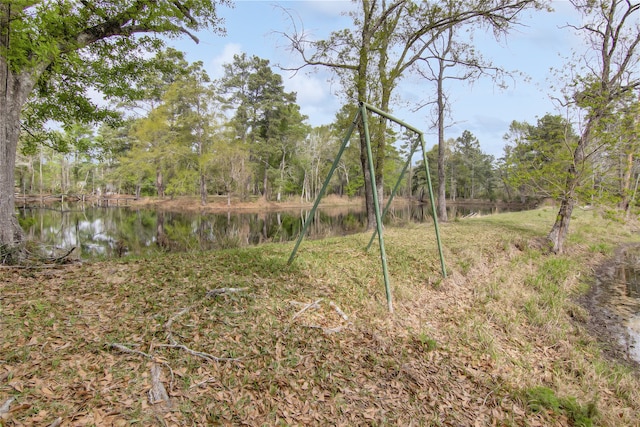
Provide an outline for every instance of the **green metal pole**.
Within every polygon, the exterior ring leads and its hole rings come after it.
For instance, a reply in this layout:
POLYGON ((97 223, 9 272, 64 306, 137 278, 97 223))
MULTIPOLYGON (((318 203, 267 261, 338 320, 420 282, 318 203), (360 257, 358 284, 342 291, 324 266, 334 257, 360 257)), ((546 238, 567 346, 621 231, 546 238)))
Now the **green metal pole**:
POLYGON ((304 237, 317 208, 321 199, 323 196, 325 191, 329 184, 331 177, 338 165, 341 157, 349 142, 351 136, 359 119, 361 114, 360 110, 358 110, 349 128, 338 153, 319 193, 309 214, 306 219, 301 232, 290 256, 288 260, 288 265, 290 265, 294 259, 299 246, 304 237))
POLYGON ((363 122, 366 144, 369 170, 371 182, 373 201, 376 218, 376 223, 380 249, 385 288, 389 312, 393 313, 393 309, 392 296, 389 281, 388 271, 386 259, 386 255, 382 230, 382 219, 378 202, 377 189, 375 179, 375 173, 370 138, 365 104, 361 101, 360 105, 360 109, 363 122))
MULTIPOLYGON (((396 183, 392 192, 382 213, 382 218, 386 217, 386 215, 389 209, 393 199, 397 191, 400 186, 402 179, 407 170, 413 156, 418 146, 418 142, 413 144, 407 160, 396 183)), ((369 243, 366 248, 366 251, 369 251, 372 244, 377 233, 377 228, 372 234, 369 243)))
POLYGON ((362 102, 360 103, 367 109, 395 122, 408 129, 413 131, 419 135, 420 141, 422 148, 423 160, 425 167, 429 192, 431 207, 433 212, 434 224, 441 266, 443 277, 447 277, 446 269, 440 236, 434 199, 432 186, 426 154, 424 135, 422 131, 394 117, 386 112, 366 103, 362 102))
POLYGON ((408 129, 413 131, 418 134, 422 134, 422 131, 410 125, 384 111, 363 102, 362 104, 369 110, 374 112, 386 118, 395 122, 408 129))
POLYGON ((424 137, 422 133, 420 133, 420 139, 422 147, 423 161, 425 168, 429 193, 430 202, 433 216, 435 231, 441 266, 443 277, 446 279, 447 275, 442 247, 439 230, 436 208, 433 193, 426 151, 424 137))

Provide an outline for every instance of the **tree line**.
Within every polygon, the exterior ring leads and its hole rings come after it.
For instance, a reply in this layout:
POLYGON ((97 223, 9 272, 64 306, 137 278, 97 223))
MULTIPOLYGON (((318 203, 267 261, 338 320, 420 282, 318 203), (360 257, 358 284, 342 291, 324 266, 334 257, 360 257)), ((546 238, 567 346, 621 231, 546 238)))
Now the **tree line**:
MULTIPOLYGON (((331 125, 311 127, 296 101, 296 94, 285 91, 281 77, 270 65, 268 60, 244 54, 235 56, 232 63, 224 65, 224 76, 212 82, 200 63, 187 64, 181 52, 169 50, 162 55, 171 58, 175 67, 147 77, 144 100, 133 105, 138 111, 138 117, 130 117, 117 125, 103 124, 96 129, 78 122, 50 133, 44 143, 37 144, 27 133, 21 138, 16 169, 16 186, 23 195, 54 194, 81 194, 104 195, 108 193, 159 197, 198 196, 204 205, 211 195, 226 196, 228 200, 247 200, 262 197, 269 200, 297 199, 308 202, 316 198, 340 146, 355 105, 345 105, 331 125)), ((508 194, 497 180, 497 169, 494 157, 482 152, 479 142, 468 130, 451 142, 446 162, 450 189, 448 199, 503 200, 508 194)), ((342 157, 327 193, 348 197, 364 195, 364 181, 359 158, 358 142, 355 138, 342 157)), ((387 129, 385 181, 384 195, 388 195, 398 179, 409 151, 409 141, 403 140, 402 129, 387 129)), ((400 195, 417 198, 426 197, 427 191, 424 169, 418 164, 401 180, 400 195)), ((436 149, 427 153, 435 171, 436 149)))
MULTIPOLYGON (((187 36, 197 42, 199 31, 225 32, 217 9, 233 4, 227 0, 160 1, 132 0, 75 2, 63 0, 56 2, 32 1, 0 1, 0 262, 17 262, 24 254, 24 237, 15 215, 15 190, 45 186, 45 176, 56 173, 61 192, 73 186, 105 188, 107 180, 115 188, 141 194, 154 191, 161 196, 193 192, 194 181, 203 203, 209 193, 276 198, 294 194, 312 198, 328 152, 349 110, 341 111, 334 128, 309 129, 292 93, 284 91, 280 76, 272 71, 266 59, 238 56, 225 70, 225 77, 213 85, 199 63, 175 67, 184 58, 166 47, 165 38, 187 36), (122 122, 122 109, 146 109, 139 119, 122 122), (107 103, 96 103, 90 93, 99 93, 107 103), (106 124, 95 134, 89 129, 100 122, 106 124)), ((328 69, 339 84, 343 99, 362 101, 392 113, 400 82, 409 75, 431 80, 437 90, 415 108, 431 106, 438 137, 437 162, 438 216, 445 221, 447 197, 529 197, 547 194, 559 201, 558 215, 547 237, 554 252, 562 253, 573 209, 579 203, 609 200, 626 209, 635 203, 635 142, 637 138, 637 90, 640 86, 638 3, 625 0, 572 0, 570 4, 581 18, 565 27, 581 37, 583 49, 568 61, 551 90, 561 116, 540 118, 536 124, 513 123, 504 157, 495 161, 478 151, 472 134, 463 133, 453 144, 443 138, 450 106, 443 81, 457 80, 463 83, 488 76, 502 87, 506 72, 481 56, 471 41, 477 31, 505 38, 530 10, 551 10, 551 3, 543 0, 470 0, 464 1, 358 0, 349 14, 353 25, 333 32, 325 39, 312 38, 291 16, 293 31, 280 33, 301 61, 297 71, 307 67, 328 69)), ((369 171, 363 128, 334 185, 346 194, 363 192, 370 228, 375 224, 374 192, 380 199, 395 174, 402 147, 393 146, 395 130, 383 119, 370 125, 373 165, 369 171)), ((408 192, 416 190, 421 176, 409 175, 408 192)))

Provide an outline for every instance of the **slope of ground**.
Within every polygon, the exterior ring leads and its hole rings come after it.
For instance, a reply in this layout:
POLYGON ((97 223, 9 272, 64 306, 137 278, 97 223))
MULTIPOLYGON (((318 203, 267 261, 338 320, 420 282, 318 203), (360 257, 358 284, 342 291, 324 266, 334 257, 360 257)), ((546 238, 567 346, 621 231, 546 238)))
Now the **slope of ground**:
POLYGON ((640 378, 635 366, 606 358, 604 345, 585 328, 590 313, 574 301, 587 291, 594 266, 606 259, 620 242, 640 240, 631 227, 594 211, 576 213, 566 256, 547 255, 541 238, 553 220, 553 209, 472 218, 440 225, 449 277, 442 279, 432 226, 425 225, 386 229, 384 234, 395 312, 388 313, 378 250, 364 251, 369 234, 303 243, 293 264, 286 265, 293 244, 275 244, 243 249, 193 254, 172 254, 150 259, 133 259, 46 268, 1 270, 0 419, 7 426, 38 425, 362 425, 519 425, 542 426, 591 425, 636 425, 640 415, 640 378))

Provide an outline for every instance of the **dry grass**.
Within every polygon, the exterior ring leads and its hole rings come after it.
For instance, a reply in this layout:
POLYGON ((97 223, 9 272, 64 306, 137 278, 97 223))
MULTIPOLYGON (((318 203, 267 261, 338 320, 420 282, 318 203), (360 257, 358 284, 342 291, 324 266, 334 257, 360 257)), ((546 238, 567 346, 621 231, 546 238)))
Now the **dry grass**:
POLYGON ((560 257, 547 255, 539 242, 554 217, 550 209, 469 219, 441 225, 449 276, 442 280, 432 227, 387 228, 385 238, 396 313, 388 315, 378 251, 362 252, 369 235, 304 242, 292 267, 285 264, 293 245, 277 244, 245 249, 88 264, 44 270, 1 270, 2 338, 0 345, 0 407, 9 397, 14 399, 0 421, 6 425, 94 425, 531 425, 636 425, 640 415, 640 377, 629 366, 604 359, 599 342, 583 328, 589 313, 573 301, 586 288, 593 266, 622 241, 638 240, 628 226, 591 212, 576 212, 569 247, 570 254, 560 257), (170 402, 150 403, 148 393, 155 385, 150 371, 154 364, 161 367, 170 402), (194 351, 237 360, 215 362, 175 347, 162 347, 174 341, 194 351), (208 290, 241 287, 243 291, 207 297, 208 290))

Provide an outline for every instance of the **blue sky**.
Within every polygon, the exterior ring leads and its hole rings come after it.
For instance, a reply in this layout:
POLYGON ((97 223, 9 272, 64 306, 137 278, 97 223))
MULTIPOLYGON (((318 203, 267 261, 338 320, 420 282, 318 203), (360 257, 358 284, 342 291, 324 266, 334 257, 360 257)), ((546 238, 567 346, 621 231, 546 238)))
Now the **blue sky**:
MULTIPOLYGON (((499 89, 488 79, 477 81, 472 85, 462 82, 451 83, 448 88, 452 112, 452 122, 445 132, 446 138, 457 138, 465 130, 472 132, 479 140, 483 151, 498 157, 502 155, 504 143, 503 138, 513 120, 526 121, 533 124, 546 113, 558 113, 551 100, 552 68, 561 69, 573 50, 580 49, 580 43, 569 29, 561 28, 569 22, 576 23, 576 15, 567 1, 553 2, 554 12, 527 13, 521 20, 524 25, 512 31, 506 39, 496 43, 492 36, 476 37, 474 42, 478 51, 495 65, 526 74, 527 78, 517 76, 506 90, 499 89)), ((270 60, 275 72, 282 74, 286 90, 296 92, 298 103, 312 125, 330 124, 341 105, 341 99, 333 93, 337 88, 331 84, 329 71, 320 69, 303 71, 294 76, 278 69, 275 65, 294 66, 302 65, 299 56, 289 51, 282 32, 291 32, 292 27, 284 8, 316 39, 327 38, 330 32, 351 26, 351 21, 344 13, 355 6, 349 1, 336 0, 276 1, 270 0, 241 0, 235 2, 235 8, 222 8, 219 13, 225 20, 227 35, 223 37, 205 33, 199 34, 201 41, 197 46, 188 38, 173 44, 187 53, 187 60, 203 62, 208 73, 214 78, 221 76, 222 64, 231 62, 234 54, 244 53, 270 60)), ((398 102, 392 112, 395 116, 425 132, 428 148, 436 143, 434 132, 429 129, 432 120, 427 109, 415 112, 398 102)), ((406 102, 418 101, 435 97, 434 85, 411 77, 395 92, 406 102)))

